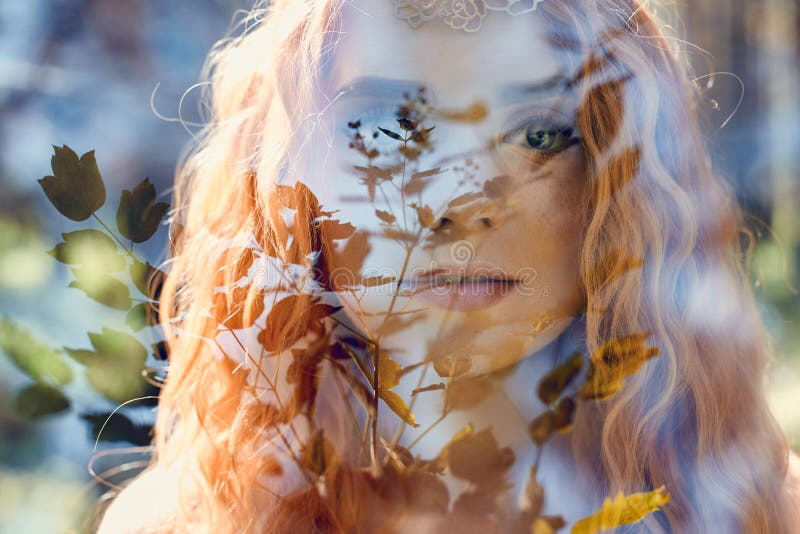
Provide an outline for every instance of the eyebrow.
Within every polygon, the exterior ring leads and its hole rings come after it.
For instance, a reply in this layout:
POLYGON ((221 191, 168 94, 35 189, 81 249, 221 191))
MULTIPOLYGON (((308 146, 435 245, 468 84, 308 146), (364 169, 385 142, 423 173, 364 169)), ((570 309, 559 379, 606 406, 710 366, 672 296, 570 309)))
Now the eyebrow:
MULTIPOLYGON (((355 78, 341 87, 334 93, 344 99, 368 98, 383 99, 394 99, 403 98, 406 94, 412 95, 421 87, 425 87, 427 96, 436 98, 436 92, 422 81, 369 76, 355 78)), ((539 100, 570 92, 572 88, 569 78, 560 72, 551 77, 541 81, 533 82, 507 84, 500 87, 497 94, 498 102, 502 105, 514 104, 523 101, 539 100)))

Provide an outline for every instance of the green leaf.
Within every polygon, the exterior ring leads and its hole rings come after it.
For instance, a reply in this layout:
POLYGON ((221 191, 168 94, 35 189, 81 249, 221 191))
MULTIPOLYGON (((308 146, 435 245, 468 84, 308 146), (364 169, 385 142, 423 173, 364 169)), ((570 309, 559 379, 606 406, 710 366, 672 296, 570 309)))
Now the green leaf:
POLYGON ((169 209, 169 203, 155 203, 156 195, 155 187, 149 181, 147 177, 143 182, 139 183, 132 191, 126 190, 122 191, 116 217, 118 229, 122 235, 135 243, 141 243, 149 239, 156 231, 161 220, 169 209))
POLYGON ((89 413, 81 414, 81 418, 86 421, 91 425, 91 439, 106 442, 118 442, 122 441, 131 443, 138 446, 147 446, 151 444, 151 437, 152 425, 137 425, 126 416, 118 412, 114 413, 89 413))
POLYGON ((88 296, 94 300, 112 308, 120 310, 128 310, 133 304, 128 287, 120 281, 107 274, 96 275, 83 269, 73 268, 72 272, 76 279, 69 284, 69 287, 80 289, 88 296))
POLYGON ((67 410, 70 406, 70 402, 61 391, 49 385, 36 383, 27 387, 17 394, 15 401, 15 408, 17 412, 26 417, 33 419, 55 414, 67 410))
POLYGON ((20 370, 39 383, 51 383, 62 385, 69 383, 73 377, 72 369, 63 359, 60 353, 34 337, 31 333, 6 319, 0 319, 0 348, 20 370))
POLYGON ((125 267, 126 261, 124 256, 120 254, 117 245, 108 235, 101 231, 93 229, 86 229, 62 234, 64 241, 56 245, 54 249, 47 252, 59 261, 68 265, 80 266, 93 273, 101 274, 120 271, 125 267))
POLYGON ((148 263, 143 263, 135 259, 129 269, 132 281, 135 286, 141 293, 149 298, 156 300, 160 297, 161 288, 166 277, 166 273, 148 263))
POLYGON ((157 309, 154 304, 149 302, 147 303, 139 303, 131 308, 126 316, 126 325, 134 331, 138 332, 144 328, 156 324, 157 316, 157 309))
POLYGON ((74 221, 82 221, 88 218, 103 205, 106 199, 106 193, 103 181, 96 163, 93 150, 84 154, 79 159, 75 152, 64 144, 61 148, 53 146, 55 153, 51 159, 51 164, 53 175, 44 177, 38 181, 50 201, 61 214, 74 221))
POLYGON ((86 375, 93 388, 107 398, 115 402, 124 402, 140 396, 147 384, 142 375, 147 355, 147 350, 134 336, 105 327, 101 333, 89 333, 90 341, 94 350, 64 349, 72 358, 86 366, 86 375))

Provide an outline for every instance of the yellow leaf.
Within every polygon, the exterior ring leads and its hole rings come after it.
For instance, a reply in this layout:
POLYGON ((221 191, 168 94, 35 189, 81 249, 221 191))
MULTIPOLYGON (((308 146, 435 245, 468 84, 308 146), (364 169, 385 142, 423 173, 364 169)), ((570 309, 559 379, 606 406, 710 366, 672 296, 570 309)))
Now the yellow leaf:
POLYGON ((572 534, 594 534, 603 530, 617 527, 622 525, 636 523, 649 514, 656 511, 670 500, 670 494, 665 492, 666 487, 662 486, 650 492, 636 493, 626 496, 621 491, 614 500, 606 498, 600 510, 594 514, 578 521, 572 528, 572 534))
POLYGON ((379 390, 379 397, 385 401, 388 407, 406 423, 415 428, 419 427, 420 425, 416 423, 414 414, 411 412, 406 403, 399 395, 393 392, 385 390, 379 390))
POLYGON ((387 351, 381 349, 378 364, 378 388, 381 390, 386 391, 390 390, 399 384, 401 375, 402 367, 397 361, 393 359, 387 351))
POLYGON ((579 393, 584 399, 604 400, 618 391, 625 385, 627 377, 635 373, 649 360, 659 354, 659 349, 655 347, 648 347, 644 344, 649 334, 639 333, 607 341, 592 354, 585 384, 579 393))

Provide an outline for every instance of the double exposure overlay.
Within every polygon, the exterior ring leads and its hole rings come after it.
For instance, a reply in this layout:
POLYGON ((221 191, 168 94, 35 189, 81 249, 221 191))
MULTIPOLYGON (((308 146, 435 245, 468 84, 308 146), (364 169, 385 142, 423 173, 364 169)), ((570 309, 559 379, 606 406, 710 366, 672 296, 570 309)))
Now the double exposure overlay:
MULTIPOLYGON (((106 452, 94 455, 89 471, 113 491, 99 500, 81 527, 103 533, 144 532, 498 532, 797 532, 800 527, 800 463, 768 400, 767 374, 777 349, 760 297, 763 274, 753 258, 762 241, 778 234, 771 222, 755 216, 715 154, 712 135, 735 118, 721 111, 700 53, 676 28, 673 6, 633 0, 278 0, 254 6, 237 36, 218 42, 207 59, 203 97, 208 116, 179 160, 173 183, 157 187, 149 178, 121 188, 102 171, 102 154, 63 144, 52 146, 50 174, 38 180, 39 194, 70 225, 48 254, 65 269, 68 285, 121 320, 93 326, 84 345, 53 349, 8 318, 0 326, 5 349, 36 382, 15 400, 19 409, 34 418, 65 412, 73 368, 81 368, 90 388, 118 409, 81 415, 98 439, 128 441, 143 458, 110 468, 106 452), (153 428, 128 418, 132 401, 156 411, 153 428), (114 478, 127 466, 143 471, 130 482, 114 478), (32 350, 51 360, 47 367, 24 359, 32 350), (162 233, 166 258, 149 255, 162 233)), ((784 259, 780 279, 791 303, 797 298, 784 259)), ((777 239, 783 255, 793 244, 777 239)))

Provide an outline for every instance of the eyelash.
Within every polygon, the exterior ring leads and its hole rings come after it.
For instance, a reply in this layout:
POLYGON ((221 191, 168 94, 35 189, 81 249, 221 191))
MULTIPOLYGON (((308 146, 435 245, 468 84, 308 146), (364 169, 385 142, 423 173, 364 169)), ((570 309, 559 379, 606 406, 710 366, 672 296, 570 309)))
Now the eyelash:
MULTIPOLYGON (((526 144, 514 144, 512 145, 534 154, 535 159, 548 159, 556 156, 571 147, 580 142, 580 137, 576 134, 574 125, 566 125, 554 118, 551 114, 545 113, 536 113, 528 115, 516 122, 513 127, 497 137, 496 144, 512 144, 508 141, 514 134, 518 134, 534 125, 542 126, 540 130, 553 134, 558 134, 566 137, 564 146, 557 150, 550 152, 537 149, 526 144)), ((527 142, 527 130, 524 133, 527 142)))

